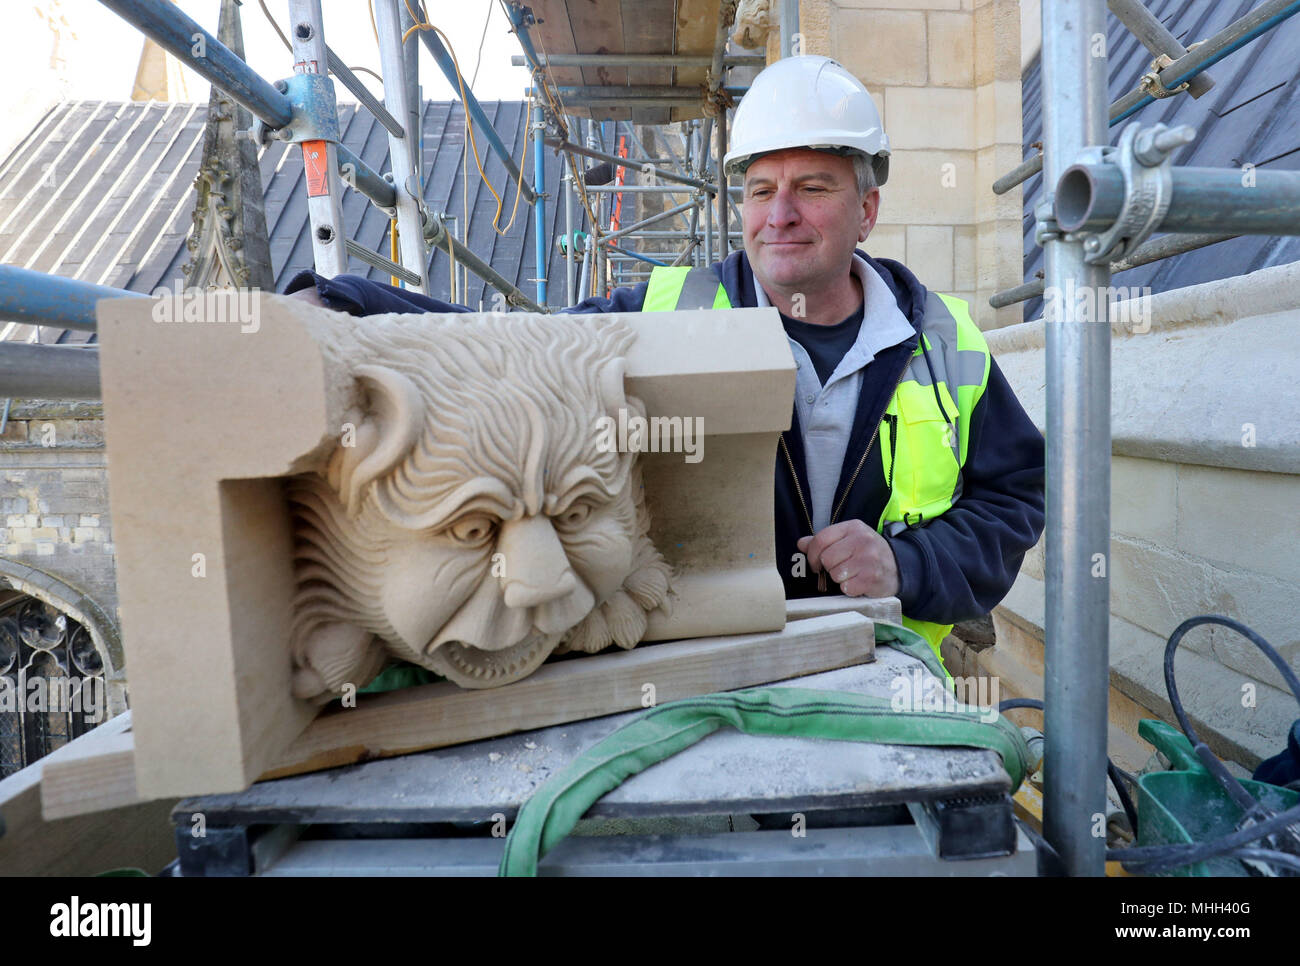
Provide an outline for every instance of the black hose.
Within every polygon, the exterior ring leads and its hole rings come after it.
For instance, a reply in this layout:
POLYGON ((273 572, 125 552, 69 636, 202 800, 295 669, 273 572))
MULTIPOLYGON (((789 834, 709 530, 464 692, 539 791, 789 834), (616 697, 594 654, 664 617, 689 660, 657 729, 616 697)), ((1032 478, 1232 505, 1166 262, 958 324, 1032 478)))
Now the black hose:
POLYGON ((1239 859, 1249 859, 1279 866, 1300 873, 1300 857, 1291 854, 1269 849, 1251 848, 1244 848, 1232 852, 1231 857, 1239 859))
POLYGON ((1219 624, 1235 631, 1255 644, 1277 668, 1300 703, 1300 679, 1276 650, 1254 630, 1230 618, 1217 615, 1199 615, 1185 621, 1177 627, 1168 640, 1164 656, 1164 675, 1169 698, 1180 727, 1194 746, 1201 743, 1187 717, 1178 695, 1174 675, 1174 654, 1183 636, 1192 628, 1205 624, 1219 624))
POLYGON ((1181 640, 1190 629, 1205 624, 1218 624, 1229 628, 1251 641, 1277 667, 1300 703, 1300 680, 1277 651, 1255 631, 1236 620, 1218 615, 1199 615, 1185 621, 1177 627, 1168 640, 1164 655, 1163 670, 1170 703, 1180 726, 1193 746, 1194 751, 1205 767, 1244 814, 1251 815, 1261 811, 1262 806, 1246 789, 1244 785, 1231 775, 1223 764, 1197 735, 1183 707, 1177 690, 1174 672, 1174 656, 1181 640))
MULTIPOLYGON (((1154 846, 1134 846, 1122 849, 1107 849, 1106 861, 1119 861, 1125 869, 1146 874, 1155 874, 1225 855, 1261 861, 1300 871, 1300 857, 1269 849, 1251 848, 1250 843, 1285 829, 1300 820, 1300 804, 1217 839, 1207 842, 1154 846)), ((1276 650, 1255 631, 1233 619, 1217 615, 1199 615, 1180 623, 1168 640, 1164 656, 1164 674, 1171 706, 1180 726, 1203 762, 1232 798, 1245 808, 1253 808, 1259 804, 1208 749, 1196 734, 1179 699, 1174 674, 1174 655, 1183 636, 1194 627, 1206 624, 1219 624, 1236 631, 1256 645, 1278 669, 1300 703, 1300 679, 1276 650), (1242 795, 1250 800, 1247 806, 1241 801, 1242 795)), ((1136 835, 1138 825, 1136 811, 1122 780, 1134 780, 1107 758, 1107 772, 1136 835)), ((999 702, 999 712, 1021 708, 1044 710, 1043 703, 1035 699, 1017 698, 999 702)), ((1048 843, 1026 826, 1026 830, 1038 848, 1046 850, 1058 863, 1059 857, 1048 843)))
POLYGON ((1107 861, 1119 861, 1127 868, 1135 866, 1137 871, 1149 874, 1196 863, 1228 853, 1266 836, 1283 830, 1300 820, 1300 804, 1261 821, 1209 842, 1134 847, 1106 850, 1107 861))
POLYGON ((1019 698, 1005 700, 999 703, 998 709, 1000 713, 1010 710, 1021 708, 1027 708, 1042 711, 1044 710, 1043 702, 1035 699, 1019 698))
MULTIPOLYGON (((1135 806, 1121 777, 1127 774, 1118 769, 1108 757, 1107 762, 1107 772, 1129 822, 1131 831, 1136 836, 1138 819, 1135 806)), ((1024 698, 1014 698, 1001 701, 998 707, 999 713, 1020 708, 1044 711, 1044 704, 1041 700, 1024 698)))
POLYGON ((1125 785, 1120 770, 1107 758, 1107 773, 1116 792, 1129 823, 1131 831, 1136 838, 1138 821, 1136 808, 1125 785))

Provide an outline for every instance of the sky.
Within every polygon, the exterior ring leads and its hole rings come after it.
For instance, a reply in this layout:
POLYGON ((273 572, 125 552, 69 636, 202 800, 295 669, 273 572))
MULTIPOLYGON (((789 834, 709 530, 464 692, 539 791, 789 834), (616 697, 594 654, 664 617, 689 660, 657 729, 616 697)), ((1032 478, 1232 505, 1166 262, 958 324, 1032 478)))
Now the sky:
MULTIPOLYGON (((143 34, 96 0, 4 0, 6 27, 0 34, 0 74, 9 96, 5 132, 30 127, 59 99, 129 100, 143 44, 143 34)), ((484 49, 472 90, 483 101, 522 99, 529 80, 527 70, 510 66, 510 56, 522 53, 497 0, 425 0, 431 21, 447 35, 468 79, 474 77, 481 37, 484 49)), ((367 10, 367 0, 322 0, 325 39, 346 64, 380 71, 379 56, 367 10)), ((292 59, 270 26, 257 0, 243 0, 241 11, 247 62, 266 79, 273 80, 292 74, 292 59)), ((419 58, 424 99, 452 100, 454 90, 423 47, 419 58)), ((211 34, 217 31, 220 0, 181 0, 176 5, 211 34)), ((208 83, 186 69, 184 100, 207 100, 208 83)), ((287 0, 263 0, 284 30, 289 20, 287 0)), ((336 95, 341 102, 355 100, 347 90, 336 83, 336 95)), ((358 74, 377 93, 380 85, 364 74, 358 74)))

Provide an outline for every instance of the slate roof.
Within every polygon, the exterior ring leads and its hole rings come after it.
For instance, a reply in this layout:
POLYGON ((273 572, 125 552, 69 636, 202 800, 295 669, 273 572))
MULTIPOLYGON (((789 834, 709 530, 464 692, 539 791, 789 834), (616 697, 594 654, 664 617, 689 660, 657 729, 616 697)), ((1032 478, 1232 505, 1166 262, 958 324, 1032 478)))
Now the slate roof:
MULTIPOLYGON (((56 106, 0 165, 0 262, 144 293, 184 278, 182 268, 190 258, 185 246, 195 198, 193 185, 201 160, 207 104, 71 101, 56 106)), ((260 161, 272 261, 278 290, 299 270, 312 264, 301 153, 278 140, 263 150, 260 161)), ((470 155, 468 165, 469 247, 532 298, 536 290, 532 207, 521 200, 514 224, 504 236, 491 227, 496 205, 470 155)), ((431 210, 464 218, 462 155, 466 148, 464 113, 451 101, 424 103, 423 193, 431 210)), ((346 103, 339 108, 343 142, 378 172, 387 169, 387 133, 365 109, 346 103)), ((545 155, 546 221, 550 304, 564 304, 564 263, 554 242, 564 223, 556 217, 561 162, 549 148, 545 155)), ((388 253, 388 219, 356 191, 346 191, 342 208, 350 237, 377 252, 388 253)), ((481 106, 518 163, 527 131, 525 102, 489 101, 481 106)), ((479 134, 479 153, 490 180, 505 202, 498 225, 508 224, 515 193, 500 161, 479 134)), ((435 249, 430 268, 431 295, 449 298, 448 256, 435 249)), ((82 342, 91 334, 42 327, 40 342, 82 342)), ((471 274, 466 305, 490 300, 492 289, 471 274)), ((33 326, 0 324, 5 338, 32 340, 33 326)), ((352 258, 348 270, 387 282, 386 274, 352 258)), ((534 162, 530 147, 523 169, 531 182, 534 162)), ((635 195, 625 195, 624 206, 635 204, 635 195)))
MULTIPOLYGON (((1248 162, 1263 170, 1300 170, 1300 16, 1292 17, 1208 69, 1216 85, 1198 100, 1186 94, 1152 103, 1110 129, 1112 145, 1128 122, 1190 124, 1198 130, 1197 139, 1174 157, 1175 164, 1236 169, 1248 162)), ((1150 287, 1154 293, 1251 272, 1266 267, 1300 260, 1300 237, 1245 236, 1114 275, 1112 285, 1150 287)), ((1184 45, 1208 38, 1258 5, 1258 0, 1146 0, 1146 5, 1184 45)), ((1133 89, 1154 57, 1111 13, 1107 31, 1111 102, 1133 89)), ((1024 157, 1030 157, 1042 135, 1041 58, 1034 58, 1022 76, 1024 157)), ((1043 250, 1034 243, 1034 210, 1042 191, 1041 173, 1024 185, 1024 276, 1027 281, 1043 268, 1043 250)), ((1041 297, 1024 302, 1024 319, 1038 318, 1042 311, 1041 297)))

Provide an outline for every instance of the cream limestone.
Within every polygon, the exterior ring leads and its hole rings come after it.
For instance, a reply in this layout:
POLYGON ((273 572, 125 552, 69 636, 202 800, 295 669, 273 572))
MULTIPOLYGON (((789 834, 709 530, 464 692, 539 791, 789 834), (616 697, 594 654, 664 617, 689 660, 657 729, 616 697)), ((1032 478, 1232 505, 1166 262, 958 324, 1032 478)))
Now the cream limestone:
POLYGON ((777 437, 790 418, 795 367, 777 314, 761 309, 575 317, 516 314, 403 315, 358 319, 274 295, 256 302, 257 326, 157 320, 152 300, 105 301, 98 306, 106 438, 139 792, 144 798, 244 788, 275 763, 331 696, 351 697, 395 655, 432 669, 465 688, 493 687, 526 677, 554 652, 630 648, 639 642, 775 631, 785 624, 783 590, 774 554, 771 489, 777 437), (598 430, 612 424, 654 427, 655 440, 598 430))

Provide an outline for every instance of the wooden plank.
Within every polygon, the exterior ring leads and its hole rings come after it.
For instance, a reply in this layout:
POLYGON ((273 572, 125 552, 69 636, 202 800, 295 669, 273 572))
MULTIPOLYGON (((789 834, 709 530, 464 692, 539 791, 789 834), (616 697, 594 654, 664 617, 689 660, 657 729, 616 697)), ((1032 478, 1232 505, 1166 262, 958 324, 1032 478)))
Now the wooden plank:
MULTIPOLYGON (((579 53, 624 53, 623 13, 620 4, 606 1, 593 3, 588 0, 568 0, 574 39, 579 53)), ((627 86, 629 69, 622 67, 602 67, 581 68, 585 84, 615 87, 627 86)), ((597 110, 592 116, 598 119, 627 120, 631 118, 631 109, 627 107, 609 107, 597 110)))
POLYGON ((641 707, 652 684, 654 702, 661 703, 699 694, 743 688, 875 660, 873 623, 857 613, 845 613, 796 622, 780 632, 675 642, 547 665, 526 680, 488 691, 464 691, 451 684, 439 683, 392 692, 358 703, 357 708, 334 708, 319 716, 262 778, 280 777, 615 713, 641 707))
MULTIPOLYGON (((110 747, 129 734, 131 715, 127 711, 0 782, 0 810, 6 831, 0 838, 0 876, 86 876, 125 866, 140 868, 156 874, 176 854, 169 814, 174 804, 172 799, 114 808, 87 816, 50 821, 42 817, 43 781, 50 769, 68 760, 83 759, 92 749, 110 747)), ((118 773, 109 783, 116 783, 124 772, 134 782, 131 762, 117 760, 112 768, 118 773)))
MULTIPOLYGON (((631 53, 666 53, 673 52, 675 0, 621 0, 625 52, 631 53)), ((671 67, 642 67, 627 68, 627 76, 629 85, 671 85, 673 71, 671 67)), ((631 118, 637 124, 657 125, 669 123, 671 108, 665 107, 633 108, 631 118)))
MULTIPOLYGON (((720 0, 678 0, 675 26, 674 49, 677 54, 712 55, 720 11, 720 0)), ((678 87, 695 87, 705 83, 707 68, 677 68, 673 82, 678 87)), ((691 107, 672 108, 673 121, 703 117, 702 110, 698 104, 691 107)))
POLYGON ((122 731, 50 764, 45 768, 41 782, 42 817, 47 821, 135 804, 141 800, 137 792, 134 764, 134 735, 129 731, 122 731))
POLYGON ((852 597, 838 595, 834 596, 787 600, 786 605, 786 621, 799 621, 836 613, 856 612, 872 619, 900 624, 902 618, 900 601, 896 597, 878 598, 852 597))
MULTIPOLYGON (((335 707, 319 716, 260 780, 278 778, 612 714, 646 706, 649 684, 655 704, 700 694, 749 687, 875 661, 874 622, 857 613, 848 612, 798 621, 780 632, 672 642, 627 651, 553 662, 521 682, 488 691, 467 691, 444 682, 359 698, 356 708, 335 707)), ((129 731, 102 745, 100 754, 88 753, 64 761, 46 772, 45 808, 47 817, 65 817, 125 803, 135 793, 134 744, 129 731)))
MULTIPOLYGON (((539 23, 530 31, 538 54, 544 58, 547 54, 576 53, 574 34, 570 20, 566 0, 538 0, 529 3, 539 23)), ((551 67, 547 75, 557 86, 579 86, 585 83, 581 69, 574 67, 551 67)), ((574 108, 566 111, 575 116, 590 117, 590 112, 585 108, 574 108)))

